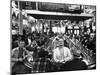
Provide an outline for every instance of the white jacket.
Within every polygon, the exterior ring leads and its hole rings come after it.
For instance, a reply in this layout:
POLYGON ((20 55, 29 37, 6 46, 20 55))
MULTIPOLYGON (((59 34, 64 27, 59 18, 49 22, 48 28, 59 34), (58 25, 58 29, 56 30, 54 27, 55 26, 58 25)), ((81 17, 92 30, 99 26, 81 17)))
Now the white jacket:
POLYGON ((53 50, 53 58, 55 62, 61 61, 65 60, 63 61, 68 61, 72 60, 73 57, 70 50, 68 49, 70 48, 65 47, 61 48, 61 51, 57 46, 57 48, 53 50))

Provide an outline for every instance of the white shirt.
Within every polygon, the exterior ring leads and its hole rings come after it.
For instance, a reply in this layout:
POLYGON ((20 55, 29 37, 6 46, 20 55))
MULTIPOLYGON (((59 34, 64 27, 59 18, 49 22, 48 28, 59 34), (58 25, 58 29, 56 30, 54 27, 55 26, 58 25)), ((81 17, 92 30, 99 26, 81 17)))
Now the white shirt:
POLYGON ((58 46, 57 48, 53 50, 53 58, 55 62, 61 61, 65 60, 63 61, 68 61, 72 59, 73 57, 70 51, 67 47, 62 47, 61 50, 58 46))
POLYGON ((30 46, 31 43, 31 39, 28 39, 28 43, 30 46))

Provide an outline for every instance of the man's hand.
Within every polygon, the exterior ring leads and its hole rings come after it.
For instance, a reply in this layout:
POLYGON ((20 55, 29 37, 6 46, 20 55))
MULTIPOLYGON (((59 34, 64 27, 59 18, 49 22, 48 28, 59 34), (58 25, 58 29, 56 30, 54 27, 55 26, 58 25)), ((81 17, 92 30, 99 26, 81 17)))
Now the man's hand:
POLYGON ((67 61, 64 60, 62 63, 66 63, 67 61))
POLYGON ((57 62, 59 63, 65 63, 65 61, 64 60, 60 60, 60 61, 57 62))
POLYGON ((34 52, 29 52, 30 55, 34 54, 32 53, 34 52))
POLYGON ((18 61, 22 61, 24 59, 20 58, 19 57, 18 61))

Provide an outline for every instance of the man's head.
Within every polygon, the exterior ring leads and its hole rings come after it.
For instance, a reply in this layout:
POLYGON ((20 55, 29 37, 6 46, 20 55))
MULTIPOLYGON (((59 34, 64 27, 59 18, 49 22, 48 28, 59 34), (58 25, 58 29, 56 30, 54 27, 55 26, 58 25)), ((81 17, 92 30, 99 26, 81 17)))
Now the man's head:
POLYGON ((61 37, 61 39, 59 39, 59 47, 65 46, 64 45, 64 41, 61 37))
POLYGON ((21 40, 20 42, 19 40, 18 46, 21 48, 25 46, 25 42, 21 40))
POLYGON ((90 35, 90 40, 94 40, 93 39, 95 36, 94 32, 93 34, 92 32, 90 35))
POLYGON ((31 44, 32 47, 36 47, 37 44, 36 41, 33 41, 31 44))

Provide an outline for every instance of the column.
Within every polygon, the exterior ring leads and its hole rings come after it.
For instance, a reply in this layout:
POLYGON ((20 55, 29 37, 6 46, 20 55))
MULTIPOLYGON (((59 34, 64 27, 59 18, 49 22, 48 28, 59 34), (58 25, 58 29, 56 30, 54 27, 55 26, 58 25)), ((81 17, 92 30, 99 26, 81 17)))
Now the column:
POLYGON ((23 21, 22 10, 21 1, 18 2, 19 14, 19 34, 22 35, 23 35, 23 24, 22 19, 23 21))

